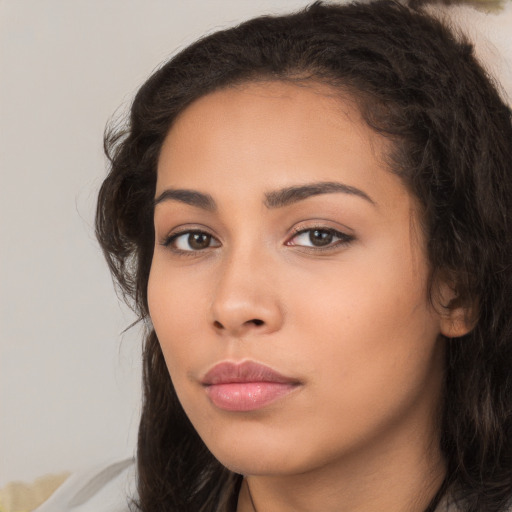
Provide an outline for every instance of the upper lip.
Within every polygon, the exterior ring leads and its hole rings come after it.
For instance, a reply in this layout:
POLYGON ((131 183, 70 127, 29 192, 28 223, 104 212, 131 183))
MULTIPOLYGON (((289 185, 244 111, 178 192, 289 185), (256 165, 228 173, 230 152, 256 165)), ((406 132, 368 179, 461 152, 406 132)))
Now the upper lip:
POLYGON ((216 365, 207 372, 201 380, 201 383, 206 386, 220 384, 255 382, 267 382, 289 384, 299 384, 298 380, 285 376, 265 365, 251 361, 235 362, 226 361, 216 365))

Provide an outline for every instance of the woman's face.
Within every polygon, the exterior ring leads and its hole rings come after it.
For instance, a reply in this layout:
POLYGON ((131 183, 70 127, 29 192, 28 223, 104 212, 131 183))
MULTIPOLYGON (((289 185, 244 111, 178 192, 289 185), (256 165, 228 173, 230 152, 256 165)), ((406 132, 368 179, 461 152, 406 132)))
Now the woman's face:
POLYGON ((435 413, 441 390, 443 349, 439 336, 446 321, 429 303, 427 289, 428 265, 415 200, 384 162, 386 142, 366 126, 353 102, 335 97, 331 90, 315 85, 301 87, 278 82, 224 89, 200 98, 181 114, 165 140, 159 161, 154 222, 156 241, 148 289, 150 313, 176 392, 190 420, 210 450, 226 467, 244 474, 294 474, 326 466, 392 449, 427 445, 435 435, 435 413))

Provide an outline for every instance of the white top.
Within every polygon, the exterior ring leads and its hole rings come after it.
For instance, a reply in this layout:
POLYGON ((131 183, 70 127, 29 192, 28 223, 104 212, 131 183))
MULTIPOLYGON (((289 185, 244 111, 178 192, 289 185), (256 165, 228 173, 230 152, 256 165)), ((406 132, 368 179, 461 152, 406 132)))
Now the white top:
POLYGON ((69 477, 46 502, 33 512, 130 512, 130 503, 136 496, 136 474, 135 463, 133 459, 125 459, 118 461, 112 462, 95 467, 86 471, 78 472, 69 477))

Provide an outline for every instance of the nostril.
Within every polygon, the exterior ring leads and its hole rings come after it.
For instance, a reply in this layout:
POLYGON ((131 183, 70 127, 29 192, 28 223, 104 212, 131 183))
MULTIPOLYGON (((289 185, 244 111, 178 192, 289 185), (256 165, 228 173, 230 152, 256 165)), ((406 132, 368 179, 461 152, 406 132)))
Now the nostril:
MULTIPOLYGON (((248 326, 252 324, 253 325, 257 327, 264 325, 265 325, 265 321, 255 318, 257 319, 253 319, 243 322, 243 326, 248 326)), ((214 328, 218 330, 225 330, 226 328, 222 323, 216 320, 213 323, 214 328)), ((230 331, 229 327, 228 328, 230 331)))

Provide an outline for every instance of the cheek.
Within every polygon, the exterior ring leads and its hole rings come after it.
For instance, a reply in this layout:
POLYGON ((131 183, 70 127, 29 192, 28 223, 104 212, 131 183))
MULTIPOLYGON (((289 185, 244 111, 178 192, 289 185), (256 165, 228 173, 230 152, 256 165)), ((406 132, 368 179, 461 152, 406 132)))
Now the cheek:
POLYGON ((309 341, 309 346, 304 348, 313 360, 322 359, 321 363, 323 367, 334 372, 340 368, 356 377, 358 381, 376 379, 380 373, 393 373, 398 368, 411 368, 411 363, 421 364, 422 356, 431 349, 437 338, 438 332, 437 323, 424 301, 414 302, 415 296, 403 296, 387 293, 383 297, 374 286, 366 291, 356 290, 348 297, 331 291, 327 301, 314 304, 310 301, 297 307, 298 324, 305 342, 309 341))
POLYGON ((188 353, 187 348, 191 346, 197 336, 194 330, 198 325, 198 316, 203 313, 199 304, 204 296, 204 291, 200 290, 197 283, 187 283, 183 278, 183 274, 178 271, 171 272, 157 260, 152 266, 148 283, 148 301, 150 316, 155 330, 161 345, 170 373, 173 367, 181 363, 188 353))
POLYGON ((422 332, 425 327, 432 324, 436 316, 431 309, 427 296, 426 282, 428 274, 425 265, 413 265, 403 260, 402 254, 398 251, 380 254, 375 251, 360 250, 349 261, 335 262, 313 273, 303 272, 301 268, 288 282, 287 307, 291 312, 297 312, 296 321, 302 321, 321 331, 327 331, 330 336, 342 336, 350 333, 351 337, 371 333, 385 337, 387 333, 394 332, 396 336, 401 331, 409 333, 422 332))

